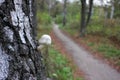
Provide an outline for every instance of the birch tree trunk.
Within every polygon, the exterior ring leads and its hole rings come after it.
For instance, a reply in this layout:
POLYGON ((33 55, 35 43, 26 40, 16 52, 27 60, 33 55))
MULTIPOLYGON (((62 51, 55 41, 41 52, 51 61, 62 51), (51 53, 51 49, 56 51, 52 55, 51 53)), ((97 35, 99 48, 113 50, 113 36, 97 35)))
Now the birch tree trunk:
POLYGON ((33 12, 35 12, 35 9, 32 8, 35 6, 35 0, 0 0, 0 80, 45 80, 44 68, 42 64, 42 59, 41 54, 37 51, 36 46, 37 45, 35 39, 35 16, 33 12))
POLYGON ((114 4, 112 4, 111 9, 110 19, 113 19, 114 15, 114 9, 115 11, 114 4))

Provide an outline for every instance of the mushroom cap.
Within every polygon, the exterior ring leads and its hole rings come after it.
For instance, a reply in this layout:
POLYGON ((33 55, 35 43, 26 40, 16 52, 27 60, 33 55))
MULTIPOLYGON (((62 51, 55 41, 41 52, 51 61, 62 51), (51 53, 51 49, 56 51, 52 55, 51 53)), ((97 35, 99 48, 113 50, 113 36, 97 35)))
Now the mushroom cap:
POLYGON ((39 40, 39 44, 51 45, 52 41, 50 35, 44 34, 44 36, 43 34, 39 40))

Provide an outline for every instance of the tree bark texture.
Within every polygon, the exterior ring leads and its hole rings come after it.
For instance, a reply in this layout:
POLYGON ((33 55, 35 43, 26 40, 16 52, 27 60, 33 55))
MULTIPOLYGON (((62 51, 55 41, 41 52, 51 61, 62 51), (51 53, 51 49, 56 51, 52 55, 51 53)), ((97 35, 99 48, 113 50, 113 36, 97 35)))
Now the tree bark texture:
POLYGON ((85 36, 86 23, 86 0, 81 0, 81 6, 82 4, 81 9, 81 23, 80 36, 85 36))
POLYGON ((44 67, 42 61, 41 53, 38 52, 36 48, 38 46, 36 46, 37 44, 35 40, 35 27, 36 23, 35 21, 35 17, 34 12, 35 14, 35 9, 33 9, 35 5, 35 0, 0 0, 0 80, 45 80, 46 78, 44 72, 44 67))

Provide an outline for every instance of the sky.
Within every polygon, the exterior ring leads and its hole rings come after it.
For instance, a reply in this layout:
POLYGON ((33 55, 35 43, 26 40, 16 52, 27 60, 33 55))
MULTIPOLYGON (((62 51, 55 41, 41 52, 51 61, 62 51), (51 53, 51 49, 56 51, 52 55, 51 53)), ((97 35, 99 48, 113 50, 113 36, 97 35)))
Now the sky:
MULTIPOLYGON (((97 5, 101 5, 101 0, 94 0, 94 4, 97 5)), ((107 4, 107 2, 111 1, 109 0, 102 0, 105 2, 103 3, 104 5, 107 4)), ((71 2, 76 1, 74 0, 68 0, 71 2)), ((87 0, 87 4, 88 2, 90 0, 87 0)), ((62 1, 64 0, 60 0, 58 1, 62 1)))

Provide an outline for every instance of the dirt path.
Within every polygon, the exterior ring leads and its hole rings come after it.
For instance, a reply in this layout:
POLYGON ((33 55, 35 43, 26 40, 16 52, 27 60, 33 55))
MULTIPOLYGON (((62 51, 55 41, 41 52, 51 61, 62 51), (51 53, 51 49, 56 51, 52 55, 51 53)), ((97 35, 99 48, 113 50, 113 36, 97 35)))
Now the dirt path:
POLYGON ((73 56, 74 63, 75 62, 78 66, 85 74, 86 80, 120 80, 120 73, 118 73, 115 69, 111 68, 111 67, 100 60, 96 59, 91 55, 90 56, 89 52, 85 51, 85 49, 80 46, 68 37, 61 32, 58 27, 58 25, 54 24, 53 29, 54 32, 57 37, 61 40, 64 45, 62 46, 65 46, 66 50, 73 56))

